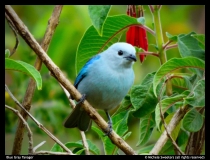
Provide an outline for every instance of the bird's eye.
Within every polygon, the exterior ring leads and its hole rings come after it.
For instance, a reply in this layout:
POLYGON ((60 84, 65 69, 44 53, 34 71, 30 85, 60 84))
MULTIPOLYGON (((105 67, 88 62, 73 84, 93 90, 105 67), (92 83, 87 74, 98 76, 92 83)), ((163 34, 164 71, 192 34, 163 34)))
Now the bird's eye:
POLYGON ((123 51, 119 50, 118 53, 118 55, 121 55, 119 56, 123 55, 123 51))

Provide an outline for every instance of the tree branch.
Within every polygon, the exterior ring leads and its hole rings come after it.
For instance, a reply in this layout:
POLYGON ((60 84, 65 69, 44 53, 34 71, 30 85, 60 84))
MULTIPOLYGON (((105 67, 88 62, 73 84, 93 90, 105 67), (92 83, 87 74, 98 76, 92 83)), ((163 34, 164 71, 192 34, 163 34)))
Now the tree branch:
POLYGON ((5 89, 9 94, 10 96, 19 107, 27 113, 27 114, 38 126, 40 128, 46 133, 47 133, 49 137, 50 137, 57 143, 66 151, 71 154, 74 154, 61 142, 52 134, 40 123, 24 108, 21 104, 14 96, 10 91, 6 84, 5 85, 5 89))
MULTIPOLYGON (((186 106, 183 108, 179 108, 172 118, 170 122, 167 127, 167 130, 170 135, 172 132, 181 120, 185 114, 188 107, 186 106)), ((160 137, 153 148, 150 152, 149 154, 154 155, 158 155, 158 154, 167 141, 168 139, 167 133, 166 130, 165 130, 160 137)))
MULTIPOLYGON (((181 155, 185 155, 181 150, 174 140, 173 139, 171 135, 172 134, 168 132, 167 126, 165 120, 164 121, 164 116, 162 112, 161 97, 162 97, 161 94, 162 96, 163 86, 167 83, 163 83, 162 88, 161 86, 161 91, 159 92, 161 92, 158 97, 160 112, 160 116, 165 129, 166 133, 168 137, 171 141, 174 146, 174 147, 181 155)), ((172 131, 173 131, 172 129, 171 133, 172 131)))
MULTIPOLYGON (((56 66, 46 53, 41 47, 31 34, 27 28, 19 18, 12 8, 11 7, 6 5, 5 10, 7 14, 13 22, 17 29, 18 29, 19 33, 21 36, 26 42, 35 52, 51 72, 56 79, 62 84, 75 100, 79 101, 79 100, 82 96, 71 83, 64 75, 61 71, 58 66, 56 66)), ((89 115, 91 119, 93 119, 96 124, 105 132, 108 126, 106 122, 92 106, 85 99, 84 103, 81 104, 84 109, 89 115)), ((113 143, 119 147, 125 154, 134 155, 136 154, 134 150, 118 135, 113 131, 109 135, 109 137, 113 143)))
POLYGON ((5 104, 5 107, 9 109, 15 113, 23 123, 25 125, 28 132, 29 144, 28 153, 31 154, 33 153, 33 142, 32 133, 30 129, 30 128, 27 123, 18 110, 16 110, 9 106, 5 104))
MULTIPOLYGON (((55 30, 57 26, 59 21, 59 17, 62 9, 62 5, 56 5, 54 9, 52 14, 48 22, 48 24, 43 40, 41 44, 41 47, 47 52, 49 45, 55 30)), ((24 126, 22 122, 23 121, 19 121, 17 129, 15 136, 15 141, 14 139, 12 154, 16 155, 20 153, 22 145, 22 142, 24 134, 24 126)), ((32 100, 35 88, 36 88, 36 84, 34 80, 31 78, 26 91, 22 104, 28 110, 26 111, 30 111, 31 105, 32 100)), ((37 56, 34 67, 39 71, 40 71, 42 65, 42 61, 37 56)), ((21 110, 21 114, 26 121, 27 119, 27 115, 25 111, 21 110)))
POLYGON ((19 40, 17 34, 16 29, 15 29, 13 24, 7 15, 5 13, 5 16, 10 28, 11 28, 15 36, 16 40, 15 46, 14 47, 10 54, 11 57, 15 52, 18 46, 19 42, 19 40))

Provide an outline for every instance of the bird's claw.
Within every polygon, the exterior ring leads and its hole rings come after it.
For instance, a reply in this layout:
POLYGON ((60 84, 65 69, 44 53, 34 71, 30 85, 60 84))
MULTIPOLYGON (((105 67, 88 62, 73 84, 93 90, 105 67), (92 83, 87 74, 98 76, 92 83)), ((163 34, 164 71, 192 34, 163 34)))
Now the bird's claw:
POLYGON ((106 129, 104 136, 109 136, 111 133, 113 129, 112 128, 112 122, 110 121, 108 121, 108 127, 106 129))

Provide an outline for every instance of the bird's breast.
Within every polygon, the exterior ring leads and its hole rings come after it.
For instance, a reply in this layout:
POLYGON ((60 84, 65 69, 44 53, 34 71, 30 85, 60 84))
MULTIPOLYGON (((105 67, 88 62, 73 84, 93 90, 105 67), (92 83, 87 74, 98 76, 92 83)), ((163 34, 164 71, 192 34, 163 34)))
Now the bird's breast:
POLYGON ((86 94, 88 102, 95 108, 99 109, 108 110, 115 109, 113 108, 117 107, 124 97, 125 97, 133 83, 134 79, 134 75, 132 69, 124 73, 122 72, 120 73, 107 70, 102 71, 97 69, 94 70, 96 71, 93 70, 81 81, 78 87, 78 89, 82 94, 86 94))

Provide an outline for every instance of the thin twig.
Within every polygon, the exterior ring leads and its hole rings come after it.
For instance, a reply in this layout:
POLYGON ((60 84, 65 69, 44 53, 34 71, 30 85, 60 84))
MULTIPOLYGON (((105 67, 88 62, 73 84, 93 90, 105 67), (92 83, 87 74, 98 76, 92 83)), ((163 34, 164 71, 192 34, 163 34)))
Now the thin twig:
POLYGON ((181 150, 174 140, 173 139, 170 134, 172 134, 168 132, 167 126, 165 121, 164 118, 162 111, 161 100, 163 88, 164 87, 166 83, 163 83, 162 88, 161 86, 160 94, 158 94, 158 99, 160 111, 160 116, 166 132, 167 134, 167 135, 172 142, 172 143, 177 150, 182 154, 180 155, 185 155, 181 150))
POLYGON ((154 56, 159 57, 159 54, 158 54, 154 52, 144 51, 146 52, 141 52, 137 54, 142 55, 150 55, 154 56))
POLYGON ((30 129, 29 125, 28 124, 22 116, 18 110, 14 109, 11 107, 5 104, 5 107, 9 109, 15 113, 21 120, 26 127, 27 131, 28 131, 29 145, 28 152, 29 154, 33 154, 33 140, 32 135, 33 135, 31 130, 30 129))
POLYGON ((14 25, 10 19, 7 15, 6 13, 5 16, 10 28, 11 28, 15 36, 16 40, 15 46, 14 47, 10 54, 11 57, 14 53, 15 53, 19 43, 18 35, 17 34, 17 30, 16 30, 14 25))
POLYGON ((170 40, 168 41, 163 45, 162 49, 164 50, 172 41, 170 40))
POLYGON ((72 155, 70 153, 64 152, 58 152, 44 151, 37 151, 39 152, 35 152, 34 155, 72 155))
MULTIPOLYGON (((21 36, 26 42, 34 51, 39 57, 49 70, 55 77, 66 89, 76 101, 80 101, 78 100, 83 96, 77 90, 65 76, 59 68, 50 58, 35 39, 24 24, 11 7, 12 6, 5 5, 5 11, 13 22, 16 27, 18 30, 21 36)), ((91 119, 93 119, 96 124, 105 132, 107 131, 108 124, 93 107, 89 104, 87 100, 85 100, 81 105, 86 112, 87 112, 91 119)), ((125 154, 132 155, 136 155, 136 152, 113 130, 108 136, 112 142, 114 144, 118 146, 125 154)))
POLYGON ((162 6, 163 5, 159 5, 156 7, 160 10, 162 6))
POLYGON ((155 12, 154 11, 154 7, 152 5, 148 5, 150 9, 151 13, 155 12))
MULTIPOLYGON (((80 131, 81 136, 84 148, 85 148, 85 153, 86 155, 90 155, 89 148, 87 141, 86 136, 84 132, 85 131, 80 131)), ((73 109, 74 109, 76 105, 74 101, 69 97, 71 97, 69 93, 62 85, 62 84, 59 83, 61 87, 66 95, 69 101, 69 102, 73 109)))
MULTIPOLYGON (((41 46, 47 53, 47 51, 53 35, 58 24, 60 15, 62 9, 62 5, 56 5, 50 18, 48 22, 48 24, 43 40, 41 44, 41 46)), ((20 152, 21 150, 24 133, 24 126, 21 121, 19 121, 15 135, 15 141, 14 139, 12 154, 16 155, 21 153, 20 152)), ((27 111, 30 111, 31 105, 32 100, 36 86, 36 84, 35 82, 31 77, 25 93, 24 98, 22 103, 24 107, 27 111)), ((37 57, 34 65, 37 70, 40 71, 42 64, 42 60, 37 57)), ((21 114, 23 117, 23 118, 27 120, 27 115, 25 111, 21 110, 21 114)))
POLYGON ((28 115, 38 126, 40 128, 51 137, 54 141, 60 145, 63 149, 71 154, 74 154, 61 142, 51 133, 40 123, 26 110, 14 96, 10 91, 6 84, 5 85, 5 89, 9 94, 10 96, 19 107, 25 111, 28 115))
POLYGON ((47 142, 45 141, 44 141, 40 143, 33 148, 33 153, 40 147, 45 143, 47 142))
POLYGON ((164 49, 168 50, 173 48, 177 48, 178 46, 178 44, 175 44, 168 46, 164 49))

